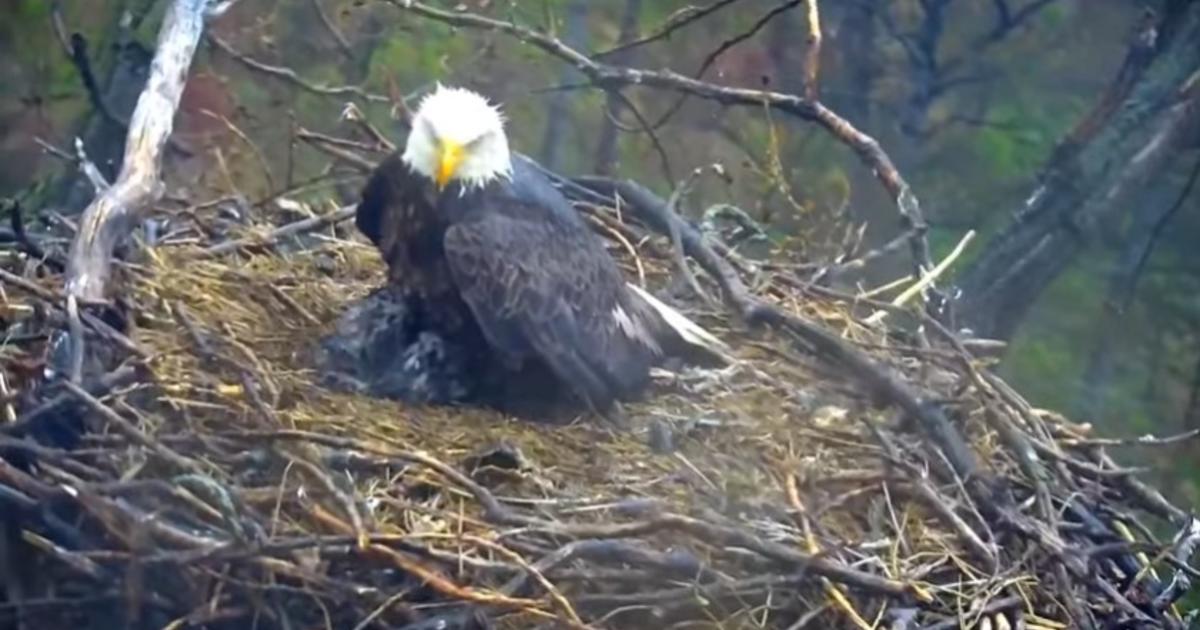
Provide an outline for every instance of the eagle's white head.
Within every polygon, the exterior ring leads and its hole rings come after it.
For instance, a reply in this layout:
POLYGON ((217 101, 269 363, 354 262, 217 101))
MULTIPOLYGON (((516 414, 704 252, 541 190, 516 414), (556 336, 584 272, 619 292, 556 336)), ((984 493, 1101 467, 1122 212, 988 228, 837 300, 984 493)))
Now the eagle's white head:
POLYGON ((511 176, 512 166, 502 113, 479 94, 463 88, 446 87, 438 84, 435 90, 422 99, 413 118, 412 126, 402 158, 409 167, 434 181, 440 190, 452 180, 461 180, 464 189, 485 185, 499 177, 511 176))

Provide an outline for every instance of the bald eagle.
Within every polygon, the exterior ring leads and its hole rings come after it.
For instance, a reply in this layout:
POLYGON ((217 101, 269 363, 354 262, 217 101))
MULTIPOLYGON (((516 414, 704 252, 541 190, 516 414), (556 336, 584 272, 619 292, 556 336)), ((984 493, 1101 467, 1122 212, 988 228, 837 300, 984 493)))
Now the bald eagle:
POLYGON ((439 86, 418 105, 403 152, 394 153, 377 166, 363 189, 356 216, 356 227, 372 241, 388 265, 389 284, 403 290, 420 318, 419 329, 435 333, 467 353, 472 370, 479 372, 493 398, 543 397, 565 391, 606 418, 622 400, 638 395, 647 384, 650 368, 668 356, 719 357, 722 342, 640 288, 626 282, 604 246, 561 193, 530 159, 510 151, 502 113, 479 94, 465 89, 439 86))

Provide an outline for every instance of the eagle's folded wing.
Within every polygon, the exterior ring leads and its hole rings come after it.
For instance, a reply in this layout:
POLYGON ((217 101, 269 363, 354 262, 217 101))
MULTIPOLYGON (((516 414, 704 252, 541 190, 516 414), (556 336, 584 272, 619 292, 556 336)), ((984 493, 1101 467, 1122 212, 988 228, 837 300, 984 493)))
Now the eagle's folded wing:
POLYGON ((454 281, 490 343, 500 352, 515 360, 532 355, 542 360, 597 408, 605 408, 640 379, 650 360, 650 352, 620 333, 616 309, 625 282, 594 235, 548 220, 518 218, 502 212, 486 212, 448 228, 445 238, 445 252, 454 281))

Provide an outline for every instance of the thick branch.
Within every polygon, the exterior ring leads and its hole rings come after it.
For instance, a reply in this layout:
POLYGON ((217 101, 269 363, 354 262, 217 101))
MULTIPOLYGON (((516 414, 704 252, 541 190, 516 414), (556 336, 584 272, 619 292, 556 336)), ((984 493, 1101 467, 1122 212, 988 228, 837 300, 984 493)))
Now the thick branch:
POLYGON ((161 155, 172 131, 174 118, 194 53, 200 38, 208 5, 208 0, 176 0, 168 9, 163 21, 150 75, 131 118, 125 153, 120 174, 115 182, 89 205, 82 217, 78 233, 70 249, 66 287, 69 294, 85 301, 104 300, 114 247, 128 233, 137 220, 163 193, 160 173, 161 155))

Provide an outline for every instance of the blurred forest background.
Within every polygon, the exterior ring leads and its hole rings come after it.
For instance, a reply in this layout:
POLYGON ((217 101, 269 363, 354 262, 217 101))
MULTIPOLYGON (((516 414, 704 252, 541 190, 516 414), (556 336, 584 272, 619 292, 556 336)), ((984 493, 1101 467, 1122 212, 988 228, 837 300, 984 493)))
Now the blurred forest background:
MULTIPOLYGON (((714 204, 734 204, 768 227, 776 246, 811 261, 827 257, 848 227, 864 227, 868 246, 879 246, 901 233, 894 202, 852 151, 815 125, 764 107, 733 107, 657 89, 627 88, 623 99, 596 87, 572 67, 504 33, 447 27, 381 0, 242 0, 209 26, 194 63, 167 159, 168 193, 161 205, 184 212, 204 204, 237 207, 288 200, 300 215, 352 202, 362 181, 329 169, 330 158, 295 139, 298 132, 340 134, 349 102, 396 139, 404 134, 391 102, 418 97, 436 81, 467 85, 503 103, 515 147, 563 174, 609 173, 634 178, 665 196, 694 168, 721 162, 731 178, 703 177, 685 209, 695 219, 714 204)), ((939 260, 971 229, 978 234, 941 287, 978 285, 989 263, 985 254, 1026 209, 1064 140, 1086 120, 1164 33, 1148 31, 1164 16, 1195 17, 1194 2, 1105 0, 832 0, 821 5, 820 95, 825 104, 878 141, 912 185, 928 221, 933 260, 939 260)), ((1010 341, 1001 372, 1032 401, 1120 435, 1177 433, 1200 427, 1200 195, 1192 189, 1200 153, 1193 138, 1180 140, 1137 186, 1083 225, 1066 225, 1070 244, 1050 246, 1058 257, 1036 266, 1037 288, 1013 295, 996 289, 1003 310, 985 300, 982 335, 1010 341)), ((73 156, 76 136, 110 181, 123 149, 123 123, 139 94, 165 3, 160 0, 2 0, 0 18, 0 197, 18 198, 33 222, 69 221, 90 199, 93 191, 71 163, 47 150, 47 144, 73 156)), ((551 34, 607 63, 697 75, 715 84, 799 94, 804 89, 805 2, 774 0, 719 0, 705 4, 661 0, 471 0, 432 5, 483 14, 551 34)), ((1112 158, 1111 169, 1084 169, 1072 184, 1100 192, 1118 179, 1147 136, 1091 149, 1112 158)), ((1175 493, 1195 505, 1200 484, 1195 445, 1182 444, 1176 461, 1158 467, 1175 493)), ((911 273, 909 252, 904 247, 845 282, 870 289, 911 273)), ((1156 60, 1146 75, 1167 82, 1171 71, 1156 60)))

